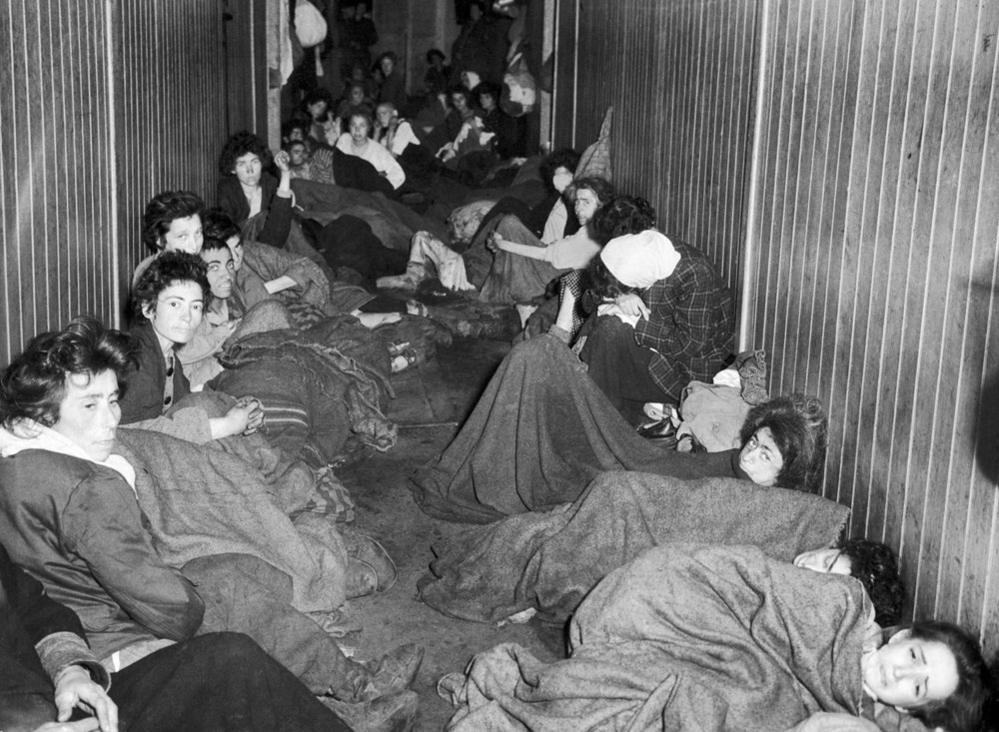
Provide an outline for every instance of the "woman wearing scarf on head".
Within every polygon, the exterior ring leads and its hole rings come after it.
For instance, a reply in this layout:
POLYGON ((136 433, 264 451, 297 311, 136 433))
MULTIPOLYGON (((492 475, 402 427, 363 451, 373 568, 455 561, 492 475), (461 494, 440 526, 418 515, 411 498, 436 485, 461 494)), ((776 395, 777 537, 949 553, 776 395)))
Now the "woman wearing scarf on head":
POLYGON ((677 403, 683 388, 692 380, 709 381, 721 369, 731 350, 734 326, 732 295, 705 255, 689 245, 668 238, 656 230, 649 230, 611 240, 589 266, 590 289, 599 305, 582 329, 577 344, 580 357, 588 366, 588 374, 627 419, 637 422, 644 402, 677 403))

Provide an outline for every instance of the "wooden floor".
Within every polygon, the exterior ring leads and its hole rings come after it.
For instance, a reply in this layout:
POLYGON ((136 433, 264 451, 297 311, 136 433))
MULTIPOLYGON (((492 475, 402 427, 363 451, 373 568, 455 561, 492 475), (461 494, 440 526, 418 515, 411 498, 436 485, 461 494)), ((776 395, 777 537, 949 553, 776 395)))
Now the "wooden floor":
POLYGON ((558 658, 562 652, 562 630, 536 624, 500 628, 445 617, 416 599, 416 583, 432 559, 431 543, 463 527, 428 517, 417 508, 410 495, 407 476, 416 467, 437 455, 448 443, 509 347, 508 343, 460 338, 451 347, 441 349, 436 360, 392 378, 397 397, 389 406, 389 415, 400 427, 398 444, 390 452, 376 455, 338 471, 357 503, 357 526, 379 539, 398 563, 400 576, 396 585, 383 594, 349 602, 347 608, 350 618, 363 624, 362 632, 345 637, 344 646, 355 648, 358 658, 374 657, 405 641, 421 643, 427 654, 414 688, 420 695, 420 713, 416 730, 441 730, 451 714, 451 707, 434 693, 437 680, 450 671, 461 671, 474 653, 502 642, 517 642, 531 649, 540 659, 558 658))

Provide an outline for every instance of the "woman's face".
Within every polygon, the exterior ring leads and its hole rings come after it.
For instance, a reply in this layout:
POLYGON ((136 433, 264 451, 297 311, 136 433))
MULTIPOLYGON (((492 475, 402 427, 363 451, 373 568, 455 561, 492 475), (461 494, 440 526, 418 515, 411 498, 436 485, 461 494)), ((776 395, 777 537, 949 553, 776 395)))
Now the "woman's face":
POLYGON ((364 91, 362 87, 358 86, 354 86, 350 88, 349 96, 349 100, 352 105, 357 106, 363 103, 364 99, 364 91))
POLYGON ((388 77, 394 69, 394 63, 391 58, 386 57, 381 59, 379 65, 381 70, 384 77, 388 77))
POLYGON ((259 186, 262 170, 262 163, 258 155, 251 152, 247 152, 236 159, 233 171, 239 181, 244 187, 255 188, 259 186))
POLYGON ((564 192, 573 179, 573 173, 563 166, 559 166, 553 171, 552 182, 553 188, 560 194, 564 192))
POLYGON ((393 111, 392 107, 385 105, 379 105, 376 111, 377 119, 380 126, 384 128, 390 125, 393 115, 393 111))
POLYGON ((326 113, 328 106, 326 101, 321 99, 307 105, 307 110, 313 120, 317 121, 326 113))
POLYGON ((496 100, 492 93, 479 93, 479 104, 483 111, 489 112, 496 108, 496 100))
POLYGON ((242 266, 244 255, 244 249, 240 238, 238 235, 234 235, 225 241, 232 255, 234 271, 238 272, 242 266))
POLYGON ((458 93, 454 93, 451 97, 453 107, 458 111, 462 113, 466 112, 468 108, 467 100, 464 94, 458 93))
POLYGON ((749 477, 755 483, 762 486, 772 486, 776 484, 779 475, 784 465, 783 457, 776 444, 769 427, 762 427, 753 434, 740 451, 739 458, 739 466, 749 477))
POLYGON ((350 118, 349 130, 352 141, 356 146, 361 146, 366 144, 368 140, 369 124, 365 117, 359 115, 355 115, 350 118))
POLYGON ((290 167, 298 167, 302 165, 307 161, 308 157, 307 149, 304 143, 293 143, 288 146, 289 161, 290 167))
POLYGON ((585 225, 591 221, 600 204, 597 196, 592 190, 585 188, 579 188, 576 192, 574 202, 574 211, 578 220, 581 225, 585 225))
POLYGON ((193 336, 203 317, 205 296, 198 284, 192 281, 173 282, 160 292, 156 304, 145 305, 143 313, 150 322, 162 346, 179 345, 189 342, 193 336))
POLYGON ((67 374, 63 399, 60 403, 58 419, 51 428, 70 440, 83 450, 90 459, 101 462, 110 456, 121 414, 117 376, 112 370, 106 370, 94 375, 86 374, 67 374))
POLYGON ((947 645, 939 641, 913 638, 907 630, 895 635, 884 645, 864 660, 862 671, 864 688, 882 703, 902 710, 917 708, 934 701, 945 701, 957 688, 959 681, 957 663, 953 653, 947 645))
POLYGON ((198 213, 187 217, 174 219, 170 224, 169 228, 161 238, 161 248, 165 251, 176 251, 199 255, 203 244, 202 223, 198 213))
POLYGON ((202 250, 201 257, 207 266, 207 275, 212 295, 220 299, 226 299, 232 296, 234 275, 234 262, 231 250, 227 248, 202 250))

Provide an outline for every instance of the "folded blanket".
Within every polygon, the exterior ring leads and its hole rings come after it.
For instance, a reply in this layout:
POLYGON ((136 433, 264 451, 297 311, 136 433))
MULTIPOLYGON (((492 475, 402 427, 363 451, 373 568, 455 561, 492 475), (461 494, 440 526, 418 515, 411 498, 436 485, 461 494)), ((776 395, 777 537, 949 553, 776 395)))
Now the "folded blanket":
POLYGON ((727 454, 691 455, 661 448, 638 435, 585 372, 586 367, 561 341, 547 334, 516 345, 499 367, 464 425, 440 457, 414 474, 414 500, 430 515, 447 520, 486 523, 513 514, 546 509, 574 500, 598 473, 609 470, 633 470, 683 478, 734 474, 727 454))
POLYGON ((118 429, 116 448, 136 469, 136 493, 140 505, 150 522, 150 531, 160 554, 170 566, 181 567, 193 559, 219 554, 248 554, 259 558, 292 577, 295 607, 303 612, 328 611, 345 602, 346 549, 331 519, 328 523, 328 531, 320 538, 311 525, 308 536, 302 536, 272 498, 271 489, 254 466, 237 456, 210 445, 199 445, 156 432, 126 428, 118 429))
POLYGON ((571 658, 544 665, 522 648, 507 644, 475 657, 457 697, 462 704, 448 728, 454 730, 651 730, 783 730, 820 710, 858 714, 862 700, 860 660, 871 604, 859 582, 849 577, 813 572, 767 557, 758 548, 674 544, 655 548, 607 576, 585 600, 570 625, 571 658))
POLYGON ((832 545, 838 539, 850 509, 818 496, 790 490, 760 487, 748 482, 724 477, 688 481, 636 472, 608 472, 599 475, 576 501, 545 512, 520 514, 485 526, 470 527, 445 544, 433 546, 437 557, 420 583, 421 600, 443 613, 468 620, 494 622, 531 607, 538 609, 542 618, 562 623, 603 576, 651 547, 670 542, 704 542, 755 545, 770 557, 789 562, 800 552, 832 545))

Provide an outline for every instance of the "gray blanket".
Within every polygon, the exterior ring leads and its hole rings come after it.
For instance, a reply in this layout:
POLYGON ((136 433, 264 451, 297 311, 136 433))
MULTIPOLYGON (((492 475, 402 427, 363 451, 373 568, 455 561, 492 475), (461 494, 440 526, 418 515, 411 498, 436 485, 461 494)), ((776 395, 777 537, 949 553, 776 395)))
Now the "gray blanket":
POLYGON ((597 473, 610 470, 633 470, 689 479, 710 476, 733 476, 728 453, 690 454, 663 449, 639 436, 587 375, 584 364, 560 341, 546 334, 516 345, 500 366, 457 435, 439 458, 414 474, 414 499, 426 513, 445 520, 486 523, 514 514, 547 509, 576 499, 597 473))
POLYGON ((816 573, 765 556, 760 549, 744 546, 668 545, 652 549, 628 565, 612 572, 585 600, 570 625, 570 658, 546 665, 516 645, 500 646, 473 659, 465 683, 456 694, 460 706, 449 728, 461 732, 529 729, 538 732, 601 730, 784 730, 820 710, 858 714, 862 699, 860 661, 871 605, 859 582, 849 577, 816 573))
POLYGON ((310 514, 303 514, 303 529, 300 533, 280 508, 258 469, 241 458, 213 446, 198 445, 153 431, 119 428, 115 452, 123 455, 136 470, 136 491, 139 504, 151 523, 149 528, 161 557, 172 566, 180 568, 194 559, 218 554, 242 554, 258 557, 292 578, 294 607, 304 612, 329 611, 345 602, 346 548, 331 519, 325 520, 323 531, 317 530, 317 519, 310 514))
POLYGON ((537 608, 542 618, 562 623, 584 597, 608 572, 629 562, 648 548, 669 542, 702 542, 755 545, 770 557, 789 562, 800 552, 831 545, 839 536, 849 514, 848 508, 818 496, 784 489, 759 487, 749 482, 728 478, 710 478, 691 481, 634 472, 610 472, 599 475, 576 501, 545 512, 519 514, 486 526, 470 527, 445 544, 433 546, 437 558, 431 565, 431 573, 420 581, 421 600, 446 614, 469 620, 495 622, 527 608, 537 608))

